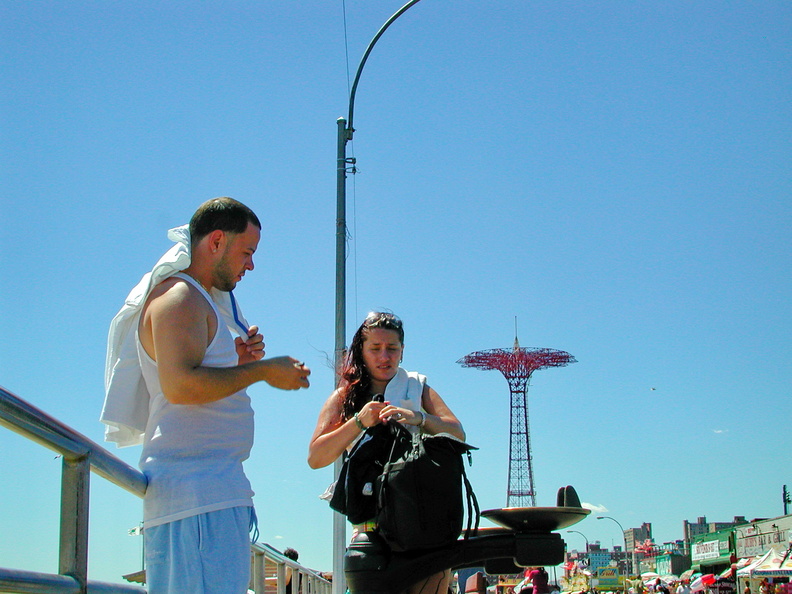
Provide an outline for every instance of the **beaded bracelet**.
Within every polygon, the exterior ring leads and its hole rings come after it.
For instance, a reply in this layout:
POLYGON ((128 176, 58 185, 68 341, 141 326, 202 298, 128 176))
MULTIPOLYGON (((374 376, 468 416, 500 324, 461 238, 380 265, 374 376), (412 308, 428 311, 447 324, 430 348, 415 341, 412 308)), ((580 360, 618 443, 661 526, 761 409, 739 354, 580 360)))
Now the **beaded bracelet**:
POLYGON ((421 421, 418 425, 419 428, 423 428, 425 426, 426 420, 426 414, 422 411, 418 411, 421 415, 422 416, 421 421))
POLYGON ((358 413, 354 413, 354 420, 356 425, 361 431, 365 431, 366 429, 365 425, 362 422, 359 418, 358 413))

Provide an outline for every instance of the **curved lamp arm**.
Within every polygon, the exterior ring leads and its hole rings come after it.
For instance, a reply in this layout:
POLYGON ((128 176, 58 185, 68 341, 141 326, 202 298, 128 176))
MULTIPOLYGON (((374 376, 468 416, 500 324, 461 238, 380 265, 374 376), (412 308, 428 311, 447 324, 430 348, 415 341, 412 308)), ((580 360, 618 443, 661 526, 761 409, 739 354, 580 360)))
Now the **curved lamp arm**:
POLYGON ((403 6, 387 20, 372 39, 365 52, 358 67, 350 92, 349 109, 347 123, 347 127, 350 132, 354 132, 353 124, 354 102, 357 86, 364 66, 375 44, 391 24, 402 14, 420 0, 411 0, 403 6))

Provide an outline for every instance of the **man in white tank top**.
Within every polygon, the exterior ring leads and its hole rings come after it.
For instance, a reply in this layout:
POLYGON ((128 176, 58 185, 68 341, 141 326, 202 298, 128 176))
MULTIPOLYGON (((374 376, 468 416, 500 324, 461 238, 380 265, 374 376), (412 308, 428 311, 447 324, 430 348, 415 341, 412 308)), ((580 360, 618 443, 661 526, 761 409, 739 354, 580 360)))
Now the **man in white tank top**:
POLYGON ((144 531, 146 542, 147 583, 150 594, 244 594, 249 583, 250 553, 249 529, 254 519, 250 486, 241 464, 248 457, 253 439, 253 412, 245 388, 261 380, 277 388, 291 390, 308 387, 309 369, 292 357, 264 358, 264 341, 256 326, 248 328, 246 338, 233 338, 211 296, 212 289, 230 292, 247 272, 254 269, 253 259, 260 237, 260 223, 252 210, 231 198, 215 198, 200 206, 190 222, 190 266, 152 288, 141 312, 138 327, 138 357, 150 401, 140 465, 149 482, 144 504, 144 531))

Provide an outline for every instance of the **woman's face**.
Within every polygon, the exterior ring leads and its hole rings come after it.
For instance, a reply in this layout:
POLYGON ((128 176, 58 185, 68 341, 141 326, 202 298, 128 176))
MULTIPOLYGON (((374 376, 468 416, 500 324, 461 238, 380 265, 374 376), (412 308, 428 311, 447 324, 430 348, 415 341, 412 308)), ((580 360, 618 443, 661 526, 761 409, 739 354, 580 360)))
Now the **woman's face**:
POLYGON ((366 331, 362 351, 363 361, 372 381, 372 388, 378 391, 384 390, 384 386, 395 376, 403 353, 403 346, 399 339, 399 334, 394 330, 379 328, 371 328, 366 331))

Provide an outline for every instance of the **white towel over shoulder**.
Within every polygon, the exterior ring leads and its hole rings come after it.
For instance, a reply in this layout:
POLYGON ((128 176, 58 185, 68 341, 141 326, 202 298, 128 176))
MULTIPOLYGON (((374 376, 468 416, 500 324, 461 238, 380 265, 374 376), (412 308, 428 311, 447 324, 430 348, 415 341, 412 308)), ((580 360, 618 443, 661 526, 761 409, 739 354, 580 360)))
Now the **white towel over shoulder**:
MULTIPOLYGON (((150 397, 141 373, 136 346, 136 332, 142 307, 152 289, 168 277, 187 268, 191 263, 189 227, 185 225, 168 231, 168 238, 176 243, 160 259, 149 273, 145 274, 128 295, 122 307, 110 323, 105 371, 105 400, 100 420, 107 425, 105 431, 105 441, 114 442, 121 447, 141 444, 148 419, 150 397)), ((229 328, 234 332, 244 337, 244 333, 234 320, 230 293, 213 289, 211 295, 229 328)), ((237 316, 244 325, 248 325, 237 304, 237 316)))
MULTIPOLYGON (((422 395, 424 386, 426 382, 426 376, 416 372, 409 372, 400 367, 395 376, 388 382, 384 395, 384 399, 392 404, 396 406, 417 412, 422 410, 422 395)), ((413 433, 419 430, 416 426, 405 424, 403 426, 413 433)))

